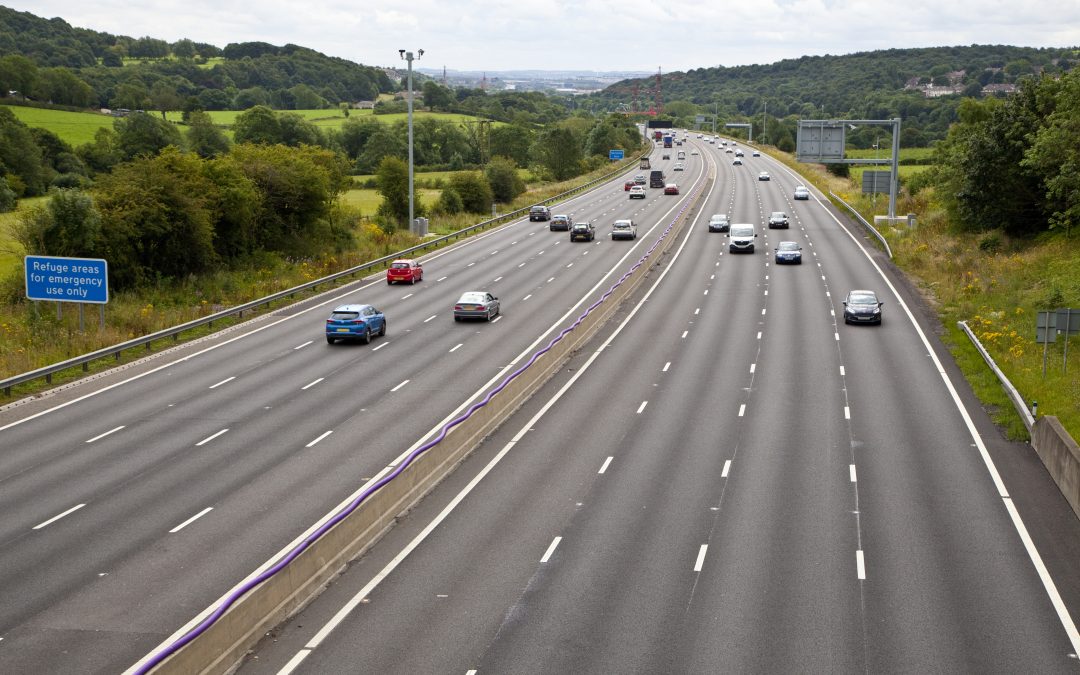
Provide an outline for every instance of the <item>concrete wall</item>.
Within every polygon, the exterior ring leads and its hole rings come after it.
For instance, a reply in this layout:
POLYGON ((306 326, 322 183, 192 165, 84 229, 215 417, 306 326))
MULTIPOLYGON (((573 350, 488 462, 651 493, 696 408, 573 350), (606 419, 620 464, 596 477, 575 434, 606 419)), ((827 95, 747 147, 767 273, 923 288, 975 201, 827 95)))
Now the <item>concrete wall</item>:
POLYGON ((1079 519, 1080 517, 1080 448, 1077 443, 1054 416, 1045 416, 1037 419, 1032 430, 1031 444, 1079 519))
POLYGON ((290 565, 240 599, 213 625, 154 669, 154 673, 225 673, 234 667, 265 633, 309 602, 344 568, 348 561, 360 555, 378 540, 394 523, 397 517, 408 510, 443 479, 476 447, 548 380, 576 350, 581 348, 617 310, 622 301, 644 281, 650 269, 659 263, 678 238, 684 225, 692 220, 700 209, 704 194, 703 190, 683 212, 671 232, 647 263, 639 267, 630 278, 572 332, 516 379, 487 405, 453 430, 444 441, 427 452, 295 559, 290 565))

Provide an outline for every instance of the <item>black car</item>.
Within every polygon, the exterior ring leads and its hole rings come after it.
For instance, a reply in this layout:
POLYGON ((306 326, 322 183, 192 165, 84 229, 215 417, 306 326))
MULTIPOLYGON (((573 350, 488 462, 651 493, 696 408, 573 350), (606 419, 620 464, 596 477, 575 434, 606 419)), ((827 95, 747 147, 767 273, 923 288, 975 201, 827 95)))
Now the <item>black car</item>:
POLYGON ((531 221, 546 221, 550 220, 552 214, 550 208, 546 206, 537 205, 530 208, 529 219, 531 221))
POLYGON ((576 241, 580 240, 585 241, 592 241, 595 237, 595 230, 591 222, 576 222, 572 227, 570 234, 570 241, 576 241))
POLYGON ((783 212, 772 212, 769 218, 768 223, 769 229, 774 229, 781 228, 785 229, 789 228, 789 220, 787 214, 783 212))
POLYGON ((881 324, 881 308, 883 303, 879 301, 874 291, 868 290, 853 290, 848 293, 846 298, 843 302, 844 308, 843 312, 845 324, 860 323, 881 324))
POLYGON ((801 248, 796 241, 781 241, 775 251, 775 262, 777 265, 782 264, 802 264, 801 248))

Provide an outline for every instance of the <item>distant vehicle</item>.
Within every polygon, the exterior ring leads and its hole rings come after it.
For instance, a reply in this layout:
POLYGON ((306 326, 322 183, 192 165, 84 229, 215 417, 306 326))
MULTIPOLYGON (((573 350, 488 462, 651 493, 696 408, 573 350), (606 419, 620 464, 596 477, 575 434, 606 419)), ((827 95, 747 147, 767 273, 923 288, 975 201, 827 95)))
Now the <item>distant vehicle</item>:
POLYGON ((639 163, 639 169, 645 170, 650 168, 650 161, 648 157, 642 157, 639 163))
POLYGON ((612 240, 619 239, 636 239, 637 233, 636 224, 631 220, 617 220, 613 223, 611 235, 612 240))
POLYGON ((691 153, 689 153, 693 156, 695 156, 699 155, 699 153, 697 149, 692 149, 691 153))
POLYGON ((658 141, 662 139, 663 135, 663 134, 662 130, 656 129, 653 134, 653 138, 658 141))
POLYGON ((637 174, 634 179, 635 184, 640 185, 645 185, 647 181, 646 177, 642 174, 637 174))
POLYGON ((673 171, 684 171, 685 167, 684 163, 682 162, 678 162, 673 166, 673 171))
POLYGON ((803 185, 798 185, 794 190, 793 198, 796 200, 809 200, 810 196, 809 190, 803 185))
POLYGON ((327 343, 332 345, 338 340, 359 340, 365 344, 369 344, 374 335, 385 336, 387 327, 384 314, 370 305, 364 304, 348 304, 339 306, 333 310, 326 322, 325 330, 327 343))
POLYGON ((646 199, 646 191, 644 187, 636 185, 629 191, 629 199, 646 199))
POLYGON ((722 140, 720 143, 721 146, 725 146, 727 145, 727 141, 722 140))
POLYGON ((665 177, 663 171, 659 170, 654 170, 650 171, 649 184, 650 187, 661 188, 665 186, 665 177))
POLYGON ((589 222, 585 221, 585 222, 574 223, 570 231, 570 242, 581 240, 584 241, 592 241, 595 237, 595 230, 593 225, 589 222))
POLYGON ((675 143, 677 147, 678 146, 682 146, 683 144, 683 140, 681 139, 677 139, 675 143))
POLYGON ((797 242, 791 241, 781 241, 775 251, 775 264, 802 264, 801 248, 797 242))
POLYGON ((759 181, 770 181, 771 179, 769 173, 765 171, 763 171, 759 173, 758 178, 759 181))
POLYGON ((676 160, 685 160, 686 158, 686 152, 682 150, 681 150, 677 152, 676 160))
POLYGON ((741 166, 743 163, 742 159, 737 157, 733 159, 732 164, 733 165, 737 166, 741 166))
POLYGON ((750 253, 754 252, 754 241, 757 235, 753 224, 731 224, 728 236, 730 238, 729 249, 729 253, 737 253, 741 252, 750 253))
POLYGON ((551 212, 549 207, 540 205, 537 205, 530 208, 529 221, 548 221, 551 217, 551 212))
POLYGON ((752 152, 752 157, 760 157, 761 155, 760 151, 755 150, 753 151, 752 152))
POLYGON ((664 186, 664 195, 679 195, 679 190, 678 185, 674 183, 669 183, 664 186))
POLYGON ((874 291, 868 290, 851 290, 843 302, 845 308, 843 313, 845 324, 856 323, 862 323, 881 324, 881 308, 883 303, 879 301, 874 291))
POLYGON ((487 322, 500 313, 500 306, 497 298, 488 292, 477 291, 464 293, 454 305, 453 315, 456 322, 468 318, 484 318, 487 322))
POLYGON ((777 211, 778 212, 772 212, 768 220, 768 225, 769 229, 785 229, 789 228, 789 219, 786 213, 777 211))
POLYGON ((400 259, 392 262, 386 272, 386 279, 388 286, 396 282, 407 282, 412 284, 423 279, 423 270, 420 262, 412 259, 400 259))
POLYGON ((663 148, 671 148, 673 145, 673 137, 670 135, 665 135, 663 138, 663 148))
POLYGON ((737 157, 744 157, 744 152, 740 149, 738 149, 734 151, 734 155, 737 157))
POLYGON ((726 214, 715 214, 711 216, 708 227, 709 232, 727 232, 730 228, 730 222, 726 214))
POLYGON ((670 160, 671 156, 670 153, 663 153, 662 156, 662 160, 670 160))
POLYGON ((624 183, 624 191, 629 191, 632 187, 636 185, 636 184, 633 180, 629 180, 624 183))
MULTIPOLYGON (((734 150, 731 148, 727 148, 726 150, 725 148, 725 153, 730 154, 734 153, 734 150)), ((740 155, 736 154, 736 156, 742 156, 740 155)))
POLYGON ((549 223, 549 231, 555 231, 559 230, 564 231, 569 231, 574 222, 570 216, 562 214, 553 215, 549 223))

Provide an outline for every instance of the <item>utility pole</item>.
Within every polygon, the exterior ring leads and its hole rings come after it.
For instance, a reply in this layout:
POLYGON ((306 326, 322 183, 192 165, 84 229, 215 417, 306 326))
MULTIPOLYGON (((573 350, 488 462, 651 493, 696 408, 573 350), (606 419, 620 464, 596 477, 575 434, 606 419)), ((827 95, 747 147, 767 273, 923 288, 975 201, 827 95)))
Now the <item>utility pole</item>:
MULTIPOLYGON (((400 57, 407 61, 408 72, 407 79, 407 88, 408 94, 407 98, 408 142, 408 179, 409 201, 409 225, 410 231, 414 231, 416 227, 414 213, 414 164, 413 141, 413 92, 412 65, 414 58, 413 52, 401 49, 399 53, 400 57)), ((415 58, 419 59, 424 53, 424 49, 419 49, 415 58)))

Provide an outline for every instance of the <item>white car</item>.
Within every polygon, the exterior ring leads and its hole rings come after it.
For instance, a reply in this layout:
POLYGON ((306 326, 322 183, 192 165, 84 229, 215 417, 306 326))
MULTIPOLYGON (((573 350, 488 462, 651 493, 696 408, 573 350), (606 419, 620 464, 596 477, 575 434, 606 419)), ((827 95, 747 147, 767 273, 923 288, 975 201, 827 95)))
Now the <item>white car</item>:
POLYGON ((768 172, 764 171, 763 171, 759 173, 758 178, 759 181, 769 181, 772 179, 771 178, 768 172))
POLYGON ((644 187, 640 185, 634 185, 629 191, 629 199, 646 199, 646 191, 644 187))
POLYGON ((752 157, 760 157, 761 155, 761 153, 759 151, 755 150, 752 153, 752 157))
POLYGON ((683 162, 678 162, 674 165, 673 170, 676 171, 682 171, 686 168, 685 167, 683 162))
POLYGON ((741 158, 735 157, 737 158, 733 159, 732 164, 734 166, 740 166, 744 163, 743 162, 741 158))
POLYGON ((809 191, 804 185, 798 185, 794 190, 793 198, 796 200, 810 200, 810 195, 809 191))
POLYGON ((691 154, 692 156, 699 155, 699 152, 695 149, 691 151, 691 154))
POLYGON ((637 232, 635 223, 631 220, 616 220, 613 224, 611 234, 611 239, 636 239, 637 232))

